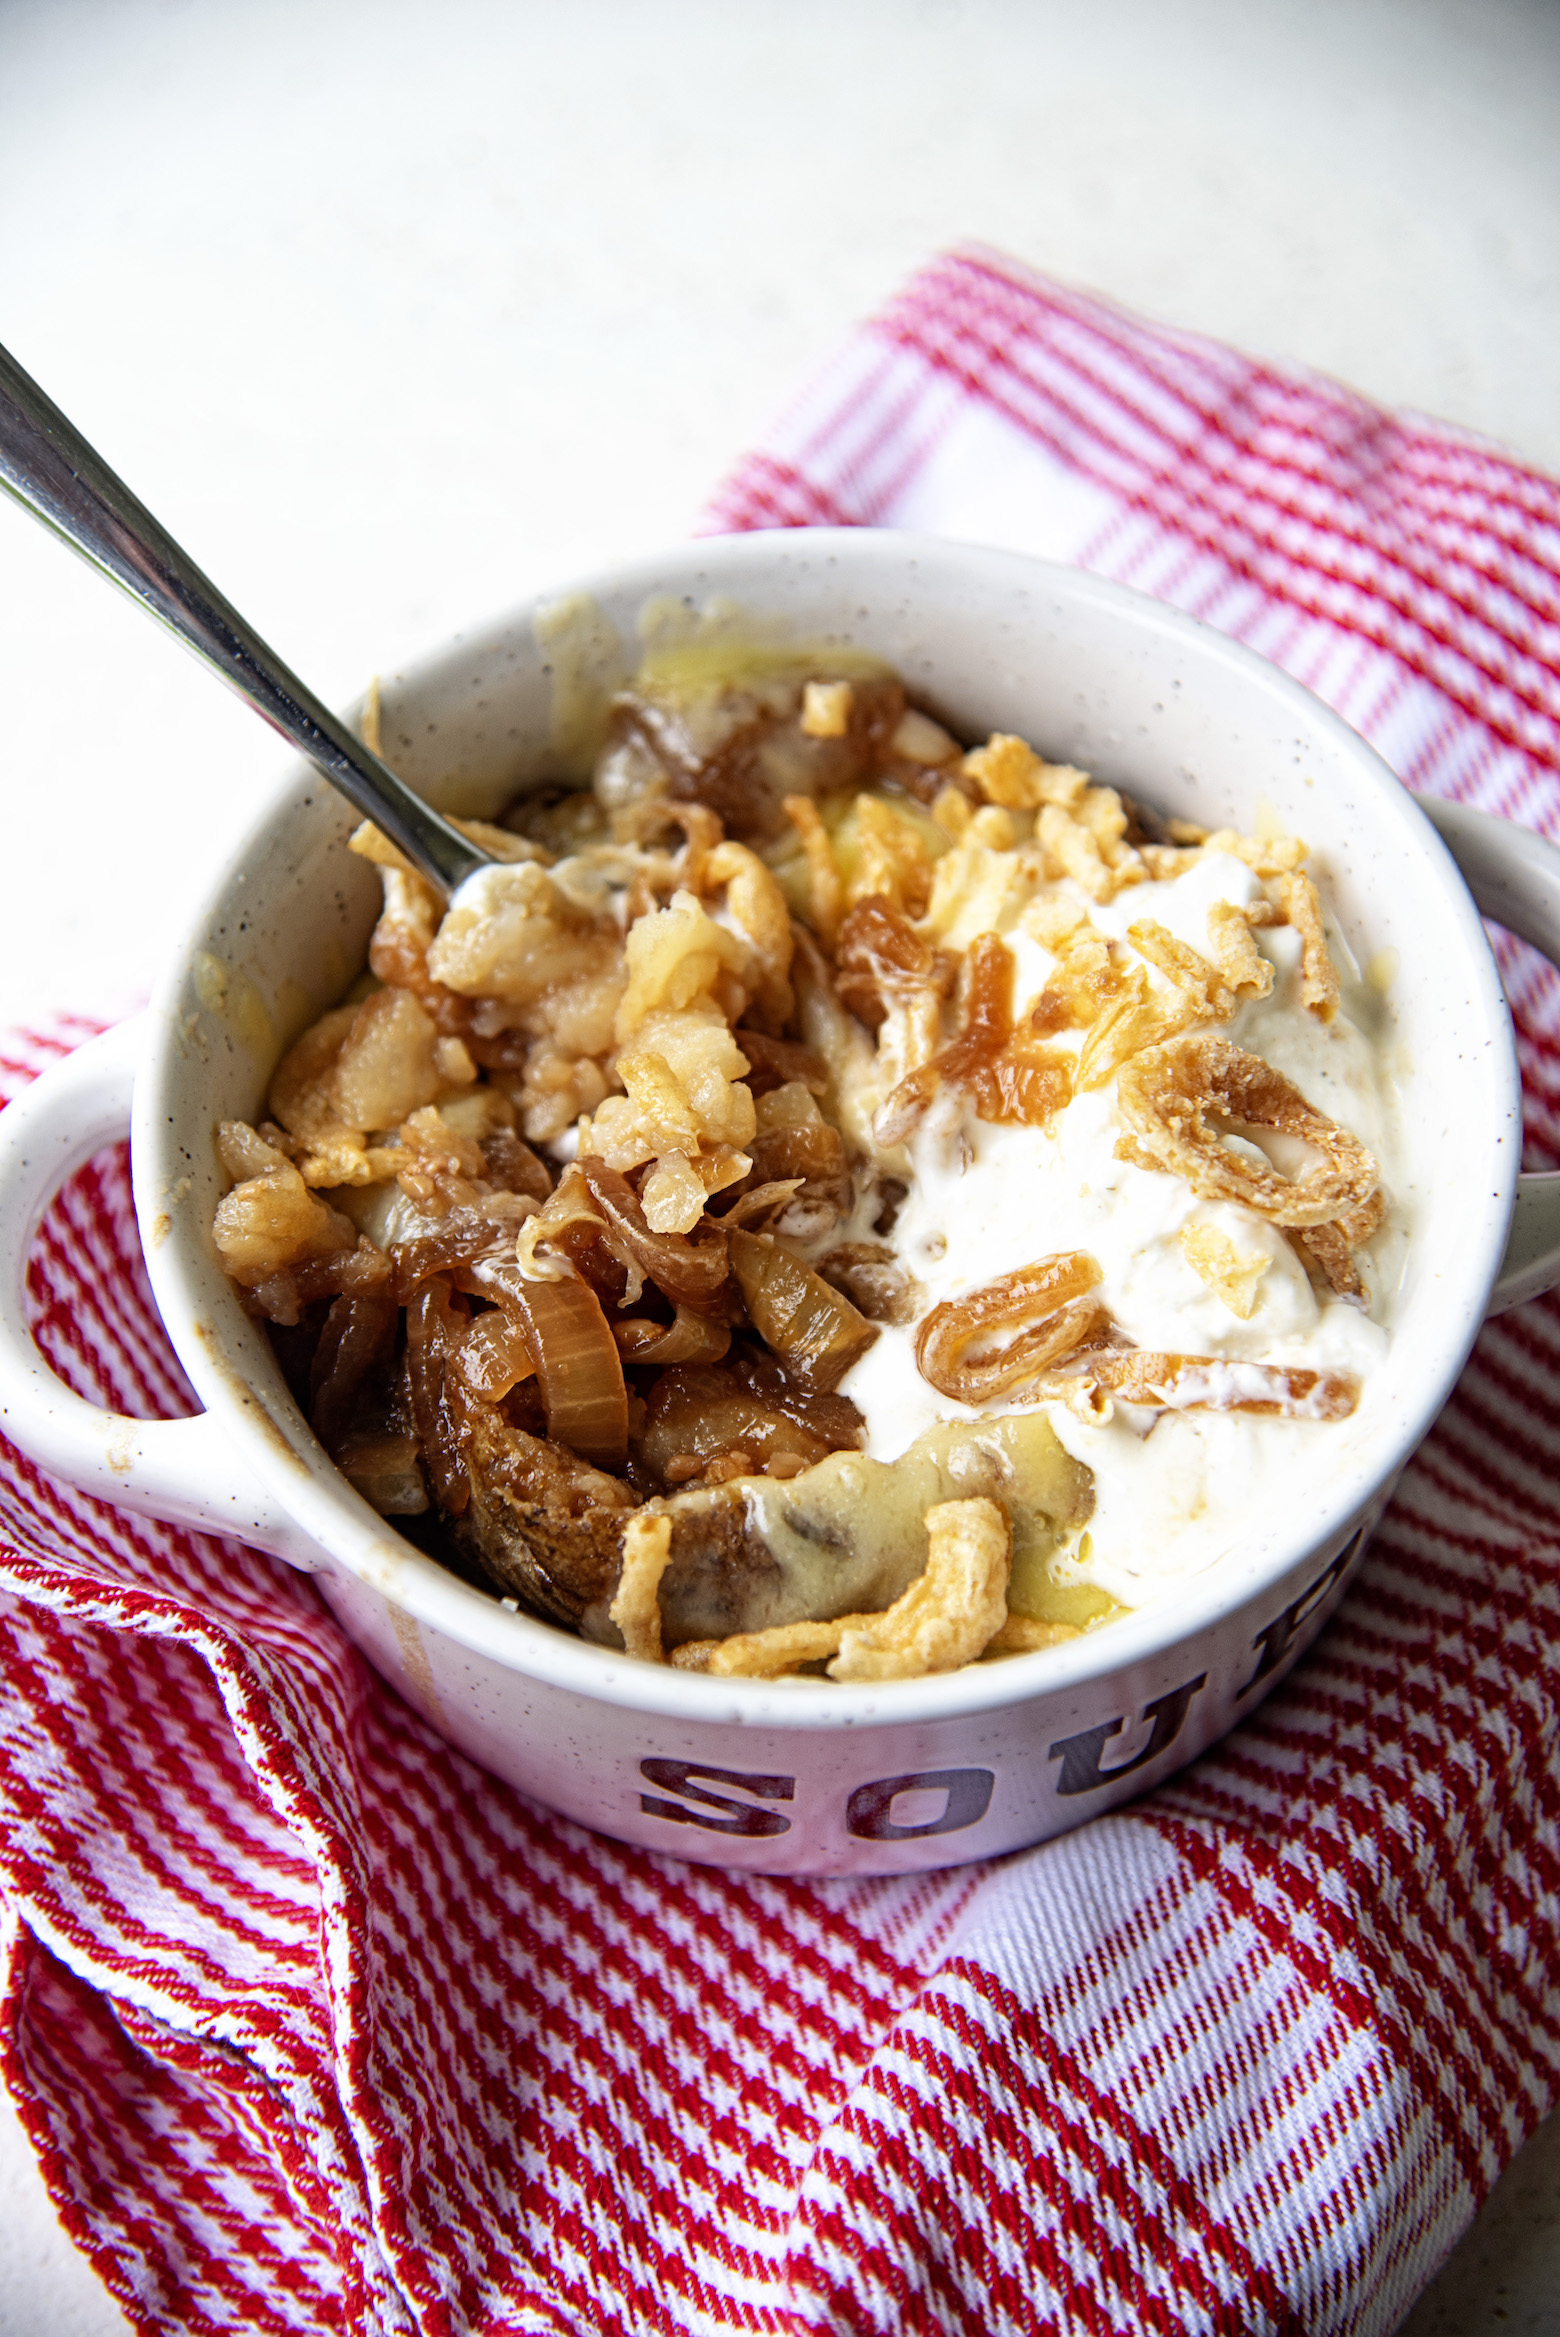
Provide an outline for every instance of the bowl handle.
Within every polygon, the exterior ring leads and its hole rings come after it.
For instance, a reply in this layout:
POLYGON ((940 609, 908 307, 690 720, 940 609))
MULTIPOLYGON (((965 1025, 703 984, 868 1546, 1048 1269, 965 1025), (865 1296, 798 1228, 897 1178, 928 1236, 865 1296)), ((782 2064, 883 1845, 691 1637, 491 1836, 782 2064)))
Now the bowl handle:
MULTIPOLYGON (((1460 805, 1429 798, 1417 799, 1450 850, 1482 915, 1531 943, 1560 968, 1560 850, 1527 828, 1460 805)), ((1560 1285, 1560 1171, 1519 1176, 1514 1213, 1505 1256, 1486 1311, 1491 1317, 1560 1285)))
POLYGON ((128 1134, 133 1083, 145 1039, 145 1018, 137 1015, 56 1062, 0 1114, 0 1427, 22 1452, 52 1474, 93 1497, 170 1522, 236 1537, 312 1572, 326 1565, 326 1555, 251 1477, 209 1413, 170 1422, 145 1421, 108 1411, 72 1392, 53 1372, 36 1344, 28 1321, 25 1282, 28 1256, 43 1212, 66 1179, 93 1154, 128 1134))

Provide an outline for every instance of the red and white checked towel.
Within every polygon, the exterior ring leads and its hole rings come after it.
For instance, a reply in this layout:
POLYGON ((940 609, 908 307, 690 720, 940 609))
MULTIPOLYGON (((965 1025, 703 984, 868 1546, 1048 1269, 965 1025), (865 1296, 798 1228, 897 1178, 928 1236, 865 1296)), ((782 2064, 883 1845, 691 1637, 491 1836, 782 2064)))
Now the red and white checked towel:
MULTIPOLYGON (((1387 2332, 1556 2093, 1560 2056, 1557 1656, 1560 1640, 1560 1305, 1544 1302, 1494 1326, 1408 1477, 1344 1609, 1301 1669, 1236 1735, 1151 1799, 1042 1850, 932 1878, 856 1883, 727 1878, 589 1837, 479 1773, 376 1681, 302 1578, 240 1548, 122 1519, 4 1459, 3 1852, 11 1908, 4 2069, 68 2228, 145 2331, 596 2332, 1387 2332)), ((1560 832, 1560 487, 1461 431, 1379 411, 1340 387, 1143 324, 977 252, 937 262, 843 349, 722 494, 714 524, 896 523, 1039 549, 1153 590, 1263 650, 1335 704, 1411 782, 1560 832)), ((62 1198, 34 1262, 41 1337, 65 1378, 133 1412, 173 1411, 188 1399, 146 1298, 122 1157, 107 1155, 62 1198)), ((1536 1162, 1560 1155, 1560 982, 1512 950, 1536 1162)), ((69 1035, 16 1051, 13 1085, 69 1035)))

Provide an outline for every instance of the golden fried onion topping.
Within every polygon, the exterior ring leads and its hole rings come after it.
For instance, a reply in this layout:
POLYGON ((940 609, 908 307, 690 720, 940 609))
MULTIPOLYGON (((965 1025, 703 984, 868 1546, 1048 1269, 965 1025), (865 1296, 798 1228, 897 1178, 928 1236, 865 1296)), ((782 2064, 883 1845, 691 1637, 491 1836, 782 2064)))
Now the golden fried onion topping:
POLYGON ((904 1077, 886 1101, 876 1120, 876 1135, 883 1144, 899 1143, 911 1134, 931 1102, 944 1090, 965 1090, 981 1120, 1045 1126, 1071 1099, 1074 1073, 1066 1060, 1043 1042, 1066 1016, 1058 996, 1045 992, 1024 1029, 1015 1030, 1013 1014, 1014 960, 1011 950, 997 934, 979 935, 969 950, 964 1027, 958 1039, 904 1077))
POLYGON ((1047 1373, 1030 1391, 1031 1400, 1064 1400, 1094 1422, 1108 1417, 1111 1397, 1146 1408, 1243 1414, 1331 1422, 1349 1416, 1358 1404, 1358 1383, 1349 1375, 1215 1357, 1180 1355, 1138 1350, 1108 1350, 1079 1357, 1076 1369, 1047 1373))
POLYGON ((721 1677, 773 1678, 830 1655, 829 1678, 843 1683, 916 1677, 957 1669, 978 1659, 1006 1622, 1011 1545, 1008 1519, 998 1503, 979 1497, 936 1504, 927 1510, 928 1554, 925 1569, 891 1607, 879 1614, 855 1614, 824 1621, 801 1621, 761 1631, 677 1651, 682 1668, 699 1668, 721 1677))
POLYGON ((1234 1201, 1288 1230, 1334 1226, 1348 1246, 1365 1239, 1380 1221, 1379 1172, 1374 1158, 1361 1141, 1310 1105, 1295 1085, 1265 1061, 1220 1037, 1205 1035, 1178 1038, 1134 1056, 1120 1071, 1117 1089, 1119 1107, 1132 1133, 1117 1142, 1116 1156, 1138 1166, 1180 1174, 1202 1199, 1234 1201), (1270 1130, 1300 1139, 1323 1156, 1292 1180, 1231 1150, 1211 1121, 1270 1130))
POLYGON ((637 1659, 652 1662, 662 1661, 661 1617, 659 1603, 660 1583, 670 1559, 672 1522, 669 1516, 641 1510, 630 1515, 623 1527, 623 1571, 608 1615, 622 1633, 626 1653, 637 1659))
POLYGON ((929 1312, 917 1336, 917 1361, 923 1377, 943 1395, 968 1404, 1065 1402, 1085 1420, 1099 1425, 1110 1418, 1114 1399, 1148 1408, 1242 1413, 1299 1419, 1336 1420, 1352 1413, 1359 1397, 1357 1383, 1346 1375, 1213 1357, 1159 1353, 1106 1344, 1115 1335, 1108 1311, 1093 1293, 1100 1279, 1100 1266, 1085 1252, 1067 1252, 1044 1258, 929 1312))
POLYGON ((1037 1377, 1108 1328, 1108 1316, 1098 1300, 1088 1296, 1102 1277, 1098 1262, 1085 1252, 1066 1252, 1033 1262, 959 1299, 943 1302, 928 1313, 917 1334, 916 1356, 921 1375, 944 1396, 974 1405, 1002 1398, 1032 1400, 1029 1392, 1037 1377))

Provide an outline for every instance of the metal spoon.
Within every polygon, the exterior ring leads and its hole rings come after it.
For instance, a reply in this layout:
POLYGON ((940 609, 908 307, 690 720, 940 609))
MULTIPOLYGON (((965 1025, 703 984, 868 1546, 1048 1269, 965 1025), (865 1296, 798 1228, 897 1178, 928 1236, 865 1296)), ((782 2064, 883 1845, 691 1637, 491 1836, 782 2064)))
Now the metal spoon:
POLYGON ((303 685, 225 599, 8 353, 0 347, 0 484, 25 508, 172 630, 396 844, 434 885, 446 894, 491 858, 432 810, 303 685))

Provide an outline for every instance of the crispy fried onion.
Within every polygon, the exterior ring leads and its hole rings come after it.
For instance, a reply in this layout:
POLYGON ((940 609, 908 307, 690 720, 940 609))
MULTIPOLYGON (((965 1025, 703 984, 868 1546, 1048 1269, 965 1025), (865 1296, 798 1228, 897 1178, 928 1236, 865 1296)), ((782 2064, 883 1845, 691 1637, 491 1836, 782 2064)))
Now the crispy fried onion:
POLYGON ((1214 965, 1155 921, 1143 920, 1130 925, 1127 938, 1143 959, 1163 977, 1169 991, 1156 991, 1142 966, 1116 976, 1121 988, 1088 1030, 1075 1070, 1075 1080, 1080 1093, 1100 1086, 1134 1054, 1172 1038, 1196 1024, 1225 1018, 1235 1009, 1236 995, 1214 965))
POLYGON ((1120 1072, 1117 1091, 1120 1108, 1131 1132, 1117 1143, 1116 1156, 1138 1166, 1182 1175, 1202 1199, 1236 1201, 1279 1226, 1297 1231, 1331 1276, 1340 1251, 1351 1273, 1347 1253, 1377 1228, 1383 1209, 1377 1163, 1362 1142, 1309 1104, 1297 1087, 1265 1061, 1221 1038, 1205 1035, 1175 1040, 1137 1055, 1120 1072), (1211 1119, 1275 1131, 1301 1140, 1324 1156, 1293 1180, 1235 1153, 1222 1140, 1211 1119))
POLYGON ((1385 1194, 1379 1190, 1352 1221, 1347 1234, 1338 1222, 1290 1232, 1288 1238, 1307 1262, 1317 1267, 1336 1293, 1354 1299, 1364 1299, 1365 1286, 1352 1252, 1353 1246, 1368 1239, 1377 1229, 1385 1213, 1385 1194))
POLYGON ((1006 1620, 985 1651, 988 1657, 1014 1655, 1038 1651, 1066 1643, 1081 1636, 1080 1627, 1059 1623, 1046 1623, 1030 1617, 1010 1612, 1006 1620))
POLYGON ((663 1661, 659 1596, 661 1579, 671 1558, 671 1517, 642 1510, 628 1517, 623 1530, 623 1562, 617 1589, 608 1613, 621 1632, 628 1656, 651 1663, 663 1661))
POLYGON ((821 1622, 803 1621, 676 1650, 679 1668, 700 1668, 718 1676, 771 1678, 832 1655, 828 1677, 839 1682, 872 1682, 954 1670, 977 1660, 1006 1622, 1011 1543, 1007 1517, 998 1503, 984 1497, 936 1504, 927 1511, 928 1555, 925 1569, 890 1608, 878 1614, 853 1614, 821 1622))
POLYGON ((1015 1032, 1013 1020, 1014 958, 1005 941, 990 933, 977 937, 968 954, 964 1029, 951 1045, 902 1079, 876 1116, 875 1135, 886 1146, 904 1141, 940 1090, 964 1090, 981 1120, 1045 1126, 1072 1097, 1072 1070, 1066 1057, 1042 1044, 1046 1033, 1057 1026, 1047 998, 1026 1029, 1015 1032))
POLYGON ((1268 880, 1268 893, 1287 923, 1298 932, 1302 948, 1300 995, 1305 1009, 1324 1023, 1333 1020, 1339 1005, 1339 984, 1326 941, 1320 901, 1314 881, 1301 870, 1280 873, 1268 880))
POLYGON ((716 844, 703 855, 700 870, 700 890, 725 889, 725 913, 731 928, 748 944, 752 960, 746 971, 756 1008, 779 1032, 792 1013, 795 998, 788 976, 793 944, 789 913, 783 892, 770 869, 747 846, 728 840, 716 844))
POLYGON ((844 899, 843 885, 829 834, 812 798, 788 794, 781 805, 799 836, 805 857, 809 890, 808 914, 814 930, 826 946, 834 943, 844 899))
POLYGON ((1062 1359, 1108 1330, 1108 1317, 1099 1299, 1089 1296, 1102 1277, 1097 1261, 1085 1252, 1065 1252, 1036 1261, 958 1299, 933 1307, 917 1333, 916 1354, 921 1375, 943 1395, 966 1404, 979 1404, 1000 1398, 1038 1401, 1032 1385, 1062 1359))
POLYGON ((1110 1418, 1111 1398, 1153 1409, 1245 1414, 1298 1420, 1333 1421, 1348 1417, 1358 1405, 1358 1383, 1348 1375, 1216 1357, 1179 1355, 1136 1350, 1104 1350, 1083 1354, 1064 1370, 1047 1372, 1029 1391, 1031 1400, 1063 1400, 1088 1420, 1098 1423, 1110 1418))

